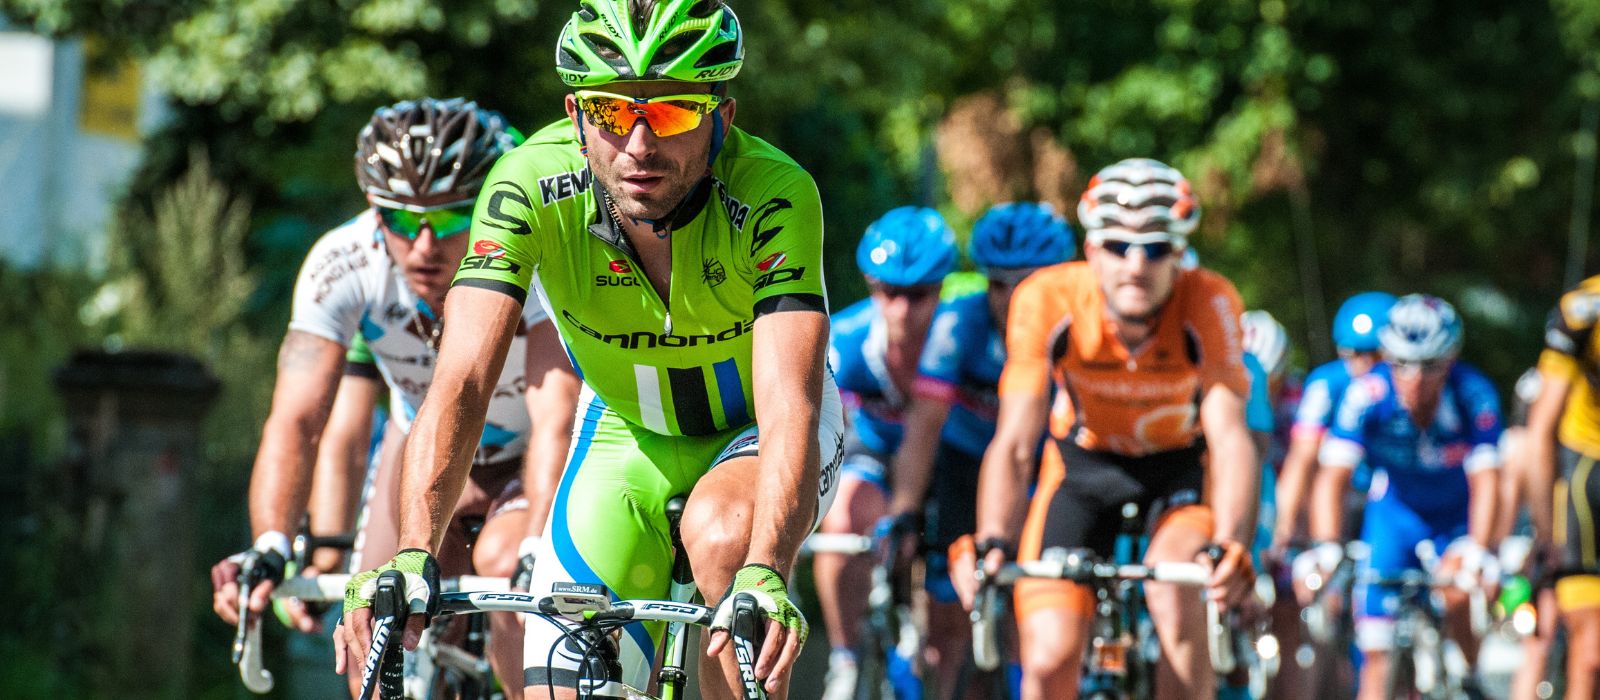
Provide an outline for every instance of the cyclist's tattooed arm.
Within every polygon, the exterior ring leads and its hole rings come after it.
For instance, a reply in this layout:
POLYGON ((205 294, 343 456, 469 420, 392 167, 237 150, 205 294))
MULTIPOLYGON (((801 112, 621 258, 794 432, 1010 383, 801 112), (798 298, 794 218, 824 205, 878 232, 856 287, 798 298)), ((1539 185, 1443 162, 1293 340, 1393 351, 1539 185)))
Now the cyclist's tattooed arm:
POLYGON ((581 382, 571 366, 553 322, 545 321, 529 329, 526 352, 528 386, 526 396, 529 413, 532 420, 530 442, 524 457, 524 492, 529 501, 528 535, 541 536, 566 460, 581 382))
POLYGON ((798 549, 815 518, 820 474, 820 447, 817 441, 829 324, 826 314, 808 309, 766 313, 755 320, 752 376, 756 417, 761 433, 761 470, 770 480, 757 490, 753 506, 751 540, 745 563, 767 565, 780 572, 790 571, 798 549))
POLYGON ((291 330, 286 335, 280 348, 277 377, 269 416, 264 427, 250 485, 249 506, 252 529, 256 536, 271 531, 292 533, 303 514, 311 490, 313 466, 343 368, 345 349, 336 342, 306 332, 291 330))
POLYGON ((520 318, 520 301, 504 293, 468 286, 456 286, 446 297, 444 317, 451 320, 445 327, 433 381, 413 423, 403 455, 400 477, 401 502, 407 505, 399 511, 399 548, 437 552, 447 523, 463 490, 484 425, 487 409, 520 318))

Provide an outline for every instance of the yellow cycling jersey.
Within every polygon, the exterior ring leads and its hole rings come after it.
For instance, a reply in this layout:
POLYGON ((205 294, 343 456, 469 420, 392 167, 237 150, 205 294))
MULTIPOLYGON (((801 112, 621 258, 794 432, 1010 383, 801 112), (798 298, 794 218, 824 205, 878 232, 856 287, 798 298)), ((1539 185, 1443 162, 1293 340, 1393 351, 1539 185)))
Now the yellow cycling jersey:
POLYGON ((1546 376, 1568 378, 1571 387, 1558 432, 1559 440, 1573 451, 1600 458, 1600 334, 1595 333, 1600 317, 1600 274, 1585 280, 1563 295, 1557 307, 1551 314, 1545 337, 1545 348, 1539 360, 1539 372, 1546 376))

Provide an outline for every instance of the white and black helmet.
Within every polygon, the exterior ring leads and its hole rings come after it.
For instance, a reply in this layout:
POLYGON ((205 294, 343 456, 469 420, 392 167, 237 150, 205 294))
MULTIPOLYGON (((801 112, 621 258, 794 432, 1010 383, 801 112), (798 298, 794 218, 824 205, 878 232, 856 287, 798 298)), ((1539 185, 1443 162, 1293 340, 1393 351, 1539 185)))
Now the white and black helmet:
POLYGON ((1241 315, 1244 351, 1254 356, 1270 377, 1277 377, 1283 372, 1287 364, 1289 347, 1289 339, 1286 329, 1266 310, 1250 310, 1241 315))
POLYGON ((1133 158, 1120 161, 1099 171, 1090 181, 1079 201, 1078 212, 1081 225, 1090 235, 1103 230, 1116 230, 1136 234, 1164 233, 1182 238, 1190 234, 1196 227, 1200 218, 1200 206, 1187 179, 1175 169, 1159 161, 1146 158, 1133 158))
POLYGON ((498 113, 477 107, 476 103, 459 98, 444 100, 423 98, 377 109, 358 137, 355 165, 358 184, 374 203, 389 208, 422 211, 459 206, 473 202, 494 161, 520 143, 523 137, 498 113))
POLYGON ((1387 323, 1379 331, 1379 343, 1386 357, 1398 362, 1425 362, 1453 356, 1459 351, 1463 336, 1463 324, 1455 309, 1446 301, 1430 295, 1412 294, 1400 298, 1389 310, 1387 323))

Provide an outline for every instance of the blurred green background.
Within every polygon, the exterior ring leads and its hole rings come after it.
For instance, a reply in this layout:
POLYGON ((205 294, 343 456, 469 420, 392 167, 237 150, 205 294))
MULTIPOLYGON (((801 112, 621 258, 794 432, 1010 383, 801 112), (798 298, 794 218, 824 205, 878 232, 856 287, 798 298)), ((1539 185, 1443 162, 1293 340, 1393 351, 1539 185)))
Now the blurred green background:
MULTIPOLYGON (((1465 356, 1506 385, 1536 358, 1543 318, 1561 289, 1595 267, 1588 247, 1600 89, 1600 2, 1589 0, 1446 2, 1442 0, 1068 0, 734 1, 747 32, 747 64, 733 86, 740 126, 777 144, 816 176, 827 213, 829 284, 835 308, 863 294, 852 253, 863 227, 887 208, 914 201, 940 207, 961 232, 992 202, 1035 197, 1069 212, 1089 173, 1119 158, 1149 155, 1175 164, 1194 181, 1205 210, 1195 243, 1204 263, 1234 279, 1250 307, 1268 309, 1290 329, 1301 366, 1330 359, 1326 323, 1342 298, 1364 289, 1435 292, 1457 304, 1468 324, 1465 356)), ((552 45, 572 3, 523 0, 0 0, 0 13, 12 28, 63 40, 94 38, 97 61, 136 64, 161 92, 169 118, 142 141, 142 159, 108 226, 102 260, 0 269, 0 539, 9 555, 0 590, 14 611, 0 638, 0 697, 99 697, 113 680, 85 672, 91 614, 64 606, 62 580, 93 573, 95 563, 71 557, 72 510, 50 498, 70 446, 48 373, 80 347, 155 348, 185 351, 205 360, 224 385, 204 433, 203 464, 192 477, 202 524, 195 571, 171 573, 171 584, 208 592, 200 567, 247 543, 242 500, 298 265, 314 239, 365 206, 351 176, 354 135, 376 106, 420 94, 470 97, 528 131, 561 116, 552 45)), ((196 605, 195 649, 184 697, 242 697, 225 657, 229 632, 196 605)))

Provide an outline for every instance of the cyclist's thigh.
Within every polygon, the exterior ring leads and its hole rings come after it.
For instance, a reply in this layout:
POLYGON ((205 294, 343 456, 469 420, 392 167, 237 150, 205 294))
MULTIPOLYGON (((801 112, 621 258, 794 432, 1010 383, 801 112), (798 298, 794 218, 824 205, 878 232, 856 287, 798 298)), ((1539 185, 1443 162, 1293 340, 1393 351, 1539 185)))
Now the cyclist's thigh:
MULTIPOLYGON (((664 506, 673 495, 686 492, 696 476, 713 457, 718 446, 703 438, 662 436, 626 423, 586 389, 581 400, 578 428, 545 530, 546 534, 535 561, 530 594, 546 596, 557 582, 601 583, 609 588, 613 598, 663 598, 668 592, 672 553, 664 506)), ((574 686, 583 653, 552 623, 532 618, 527 625, 524 649, 527 685, 574 686)), ((647 680, 661 626, 629 625, 617 639, 625 682, 642 689, 647 680)))
MULTIPOLYGON (((1564 511, 1565 527, 1557 533, 1563 544, 1564 568, 1573 571, 1600 572, 1600 533, 1597 529, 1595 508, 1600 508, 1600 466, 1595 458, 1584 455, 1563 446, 1561 450, 1563 473, 1567 485, 1565 503, 1557 503, 1556 507, 1564 511)), ((1569 612, 1586 611, 1600 608, 1600 576, 1591 574, 1565 575, 1556 582, 1556 593, 1560 609, 1569 612)))
POLYGON ((946 549, 958 538, 975 530, 976 496, 981 455, 970 455, 947 444, 942 444, 936 459, 926 510, 926 526, 924 537, 927 545, 925 587, 938 603, 957 603, 958 598, 949 577, 946 549))
MULTIPOLYGON (((1143 486, 1110 460, 1106 453, 1092 452, 1052 440, 1045 448, 1040 480, 1018 546, 1018 559, 1024 561, 1037 560, 1044 550, 1055 548, 1090 548, 1102 556, 1111 556, 1121 521, 1118 508, 1128 501, 1141 502, 1147 500, 1143 486), (1067 462, 1063 464, 1063 449, 1067 452, 1067 462)), ((1088 590, 1069 582, 1025 579, 1017 582, 1014 591, 1015 605, 1020 619, 1042 609, 1067 609, 1081 615, 1088 615, 1091 603, 1088 590)))
MULTIPOLYGON (((697 483, 688 507, 691 513, 706 504, 712 508, 733 507, 752 502, 754 493, 771 477, 759 465, 761 441, 758 425, 752 424, 729 438, 720 438, 720 449, 706 462, 708 475, 697 483)), ((817 437, 820 452, 816 510, 807 531, 814 530, 828 514, 845 478, 847 457, 851 439, 846 435, 842 404, 830 375, 825 384, 818 420, 817 437)), ((856 455, 866 469, 875 459, 883 469, 887 469, 887 457, 858 443, 856 455)), ((862 474, 863 479, 870 482, 870 474, 862 474)))
POLYGON ((391 421, 385 427, 383 439, 377 457, 376 471, 370 490, 366 493, 356 541, 356 555, 352 562, 352 572, 379 566, 397 553, 398 547, 398 516, 397 505, 400 464, 406 436, 395 422, 391 421))

